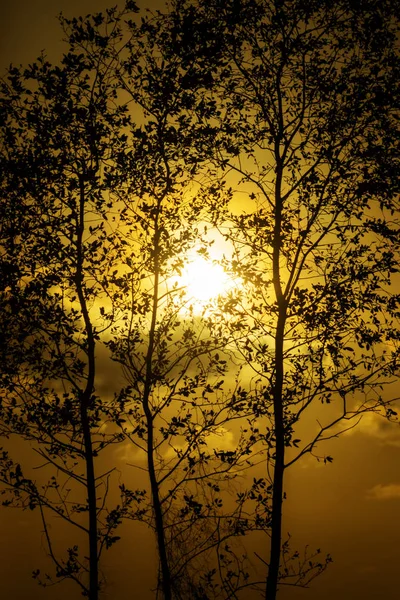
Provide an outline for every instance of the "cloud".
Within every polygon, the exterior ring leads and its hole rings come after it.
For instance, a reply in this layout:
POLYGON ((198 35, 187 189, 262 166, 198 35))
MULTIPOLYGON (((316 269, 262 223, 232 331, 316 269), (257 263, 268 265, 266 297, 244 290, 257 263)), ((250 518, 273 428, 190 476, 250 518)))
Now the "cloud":
POLYGON ((369 499, 381 500, 394 499, 400 499, 400 484, 389 484, 385 485, 379 484, 368 490, 367 495, 369 499))
POLYGON ((216 449, 224 451, 234 450, 236 446, 235 440, 233 432, 221 426, 215 431, 215 432, 206 437, 206 442, 207 446, 211 449, 216 449))
MULTIPOLYGON (((220 425, 214 432, 205 437, 205 445, 211 454, 213 450, 224 451, 231 451, 235 450, 237 444, 235 440, 235 436, 233 432, 220 425)), ((115 459, 123 462, 144 464, 147 460, 146 453, 138 448, 131 442, 127 440, 116 445, 114 452, 115 459)), ((173 445, 169 445, 165 444, 165 449, 163 453, 163 459, 171 459, 177 457, 177 450, 182 450, 186 449, 186 445, 183 439, 177 437, 174 441, 173 445)))
MULTIPOLYGON (((203 449, 207 448, 208 452, 212 453, 213 450, 224 451, 233 451, 236 447, 235 437, 232 431, 220 426, 214 432, 207 435, 204 439, 205 446, 203 446, 203 449)), ((184 441, 177 438, 167 449, 163 457, 169 459, 177 457, 176 450, 186 450, 187 445, 184 441)))
MULTIPOLYGON (((345 433, 345 435, 349 435, 360 434, 374 438, 383 446, 400 447, 400 422, 390 422, 386 419, 375 413, 371 412, 363 414, 362 418, 359 424, 354 428, 345 433)), ((399 410, 399 406, 392 407, 399 410)), ((347 426, 349 424, 345 422, 347 426)))

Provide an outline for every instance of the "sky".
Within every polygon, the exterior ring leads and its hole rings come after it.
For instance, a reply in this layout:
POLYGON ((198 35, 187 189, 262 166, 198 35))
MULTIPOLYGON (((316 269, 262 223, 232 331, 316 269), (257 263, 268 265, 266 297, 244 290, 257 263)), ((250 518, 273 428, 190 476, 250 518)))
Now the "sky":
MULTIPOLYGON (((307 458, 301 466, 288 473, 287 486, 288 499, 285 508, 285 530, 290 531, 294 543, 300 548, 306 544, 332 555, 333 563, 324 574, 313 582, 308 590, 287 588, 280 592, 278 600, 331 600, 335 599, 394 600, 398 598, 398 577, 400 546, 400 427, 366 417, 359 428, 326 445, 323 452, 333 455, 333 464, 323 465, 307 458)), ((61 55, 60 30, 55 16, 61 11, 70 16, 101 10, 111 3, 104 0, 13 0, 2 3, 0 10, 0 71, 10 64, 26 63, 34 59, 44 48, 52 61, 61 55)), ((67 584, 63 587, 43 589, 31 580, 30 573, 44 558, 44 546, 38 514, 22 512, 0 507, 0 579, 3 596, 15 600, 63 599, 79 597, 78 591, 67 584)), ((110 586, 104 597, 118 600, 129 596, 138 600, 149 600, 155 596, 149 591, 154 570, 154 542, 142 529, 133 530, 106 557, 104 567, 110 586), (129 560, 132 552, 132 539, 141 547, 133 562, 129 560), (133 579, 140 594, 125 592, 133 579)), ((165 2, 153 2, 138 4, 153 8, 162 7, 165 2)))

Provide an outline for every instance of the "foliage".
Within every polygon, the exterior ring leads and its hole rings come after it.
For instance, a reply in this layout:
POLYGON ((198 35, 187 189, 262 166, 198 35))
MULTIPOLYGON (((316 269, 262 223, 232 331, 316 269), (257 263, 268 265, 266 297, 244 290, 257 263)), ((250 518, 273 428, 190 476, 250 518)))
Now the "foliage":
MULTIPOLYGON (((215 131, 213 161, 234 188, 221 203, 219 187, 216 196, 206 192, 213 223, 233 246, 232 256, 225 266, 247 283, 245 301, 220 308, 239 320, 245 333, 239 340, 238 350, 259 379, 262 395, 249 395, 250 405, 266 431, 266 460, 272 487, 271 541, 266 598, 275 598, 280 573, 281 533, 284 471, 305 454, 315 454, 317 445, 353 426, 364 412, 375 411, 390 419, 396 416, 390 395, 383 391, 382 384, 396 381, 399 352, 399 295, 392 291, 393 278, 399 271, 398 166, 398 107, 399 57, 396 48, 397 10, 392 3, 304 2, 249 1, 237 2, 177 3, 174 16, 183 58, 206 54, 211 39, 213 58, 209 55, 209 72, 215 83, 207 99, 214 107, 207 122, 215 131), (234 203, 235 193, 247 198, 239 208, 234 203), (302 425, 309 421, 308 432, 302 425)), ((332 457, 315 456, 329 463, 332 457)))
POLYGON ((45 473, 57 472, 40 486, 33 477, 15 477, 21 470, 4 451, 1 472, 6 493, 12 497, 6 503, 40 508, 49 552, 55 563, 57 578, 73 578, 85 594, 97 598, 98 559, 103 548, 114 541, 105 506, 110 472, 95 473, 95 459, 111 444, 120 441, 121 435, 107 432, 109 405, 97 382, 97 352, 101 336, 117 317, 113 309, 108 310, 113 292, 109 284, 119 263, 122 248, 109 221, 112 199, 113 177, 104 174, 114 161, 125 141, 123 130, 127 122, 126 107, 115 105, 116 90, 107 66, 87 55, 79 54, 71 46, 60 66, 52 66, 44 55, 26 69, 11 67, 2 85, 1 121, 2 125, 1 183, 2 223, 2 269, 13 275, 4 281, 2 292, 2 379, 1 428, 4 436, 17 435, 31 444, 45 473), (70 548, 66 559, 56 558, 45 517, 49 510, 89 537, 89 560, 81 558, 79 547, 70 548), (77 488, 75 499, 70 495, 71 488, 77 488), (87 523, 83 524, 82 515, 88 514, 87 523), (109 253, 110 244, 114 246, 114 253, 109 253))
MULTIPOLYGON (((194 89, 184 94, 168 81, 175 82, 179 72, 171 57, 160 58, 156 37, 159 28, 144 20, 139 27, 131 19, 129 6, 124 12, 110 11, 83 19, 61 20, 70 47, 60 66, 52 66, 43 55, 25 70, 12 67, 2 85, 2 202, 5 217, 2 230, 2 268, 5 274, 2 296, 2 435, 8 439, 17 436, 30 444, 41 460, 32 467, 50 475, 44 479, 12 457, 12 445, 2 453, 1 476, 5 505, 40 510, 49 555, 54 564, 56 580, 72 579, 90 599, 98 598, 101 553, 119 540, 116 530, 126 517, 148 523, 155 531, 160 559, 160 586, 166 598, 196 587, 189 564, 235 533, 241 502, 228 514, 224 513, 218 481, 232 479, 231 470, 244 464, 253 442, 242 438, 234 457, 208 445, 209 436, 220 437, 225 423, 239 414, 236 405, 221 388, 228 362, 222 353, 231 336, 210 317, 197 315, 184 291, 173 279, 179 277, 190 249, 206 256, 211 242, 200 231, 201 204, 187 201, 203 152, 192 142, 208 135, 188 113, 194 89), (148 485, 133 489, 118 483, 111 463, 115 445, 128 442, 143 451, 149 474, 148 485), (76 528, 84 546, 89 546, 89 560, 75 543, 62 558, 51 537, 49 519, 52 513, 76 528), (110 357, 121 365, 126 383, 102 382, 102 370, 110 357), (198 538, 197 546, 187 547, 195 527, 198 538)), ((36 569, 33 576, 46 586, 54 581, 36 569)))
POLYGON ((399 60, 395 45, 399 3, 382 2, 235 0, 176 0, 168 13, 135 18, 136 4, 77 19, 60 18, 69 48, 60 66, 52 66, 44 56, 25 69, 11 67, 1 86, 1 290, 1 432, 6 439, 16 436, 40 456, 43 479, 12 455, 12 444, 5 440, 0 462, 4 504, 40 510, 49 553, 58 579, 72 578, 92 600, 98 597, 101 552, 117 543, 124 519, 139 521, 154 530, 159 560, 158 590, 166 598, 236 598, 251 591, 275 599, 279 584, 306 586, 332 559, 294 550, 282 536, 282 508, 285 497, 285 472, 308 453, 329 464, 333 458, 322 453, 319 444, 355 426, 365 412, 375 412, 392 421, 396 416, 391 386, 399 372, 399 295, 392 291, 399 267, 398 168, 397 139, 399 60), (181 277, 191 254, 210 259, 217 230, 228 248, 220 263, 241 286, 201 305, 188 295, 181 277), (48 517, 52 512, 74 527, 89 550, 88 562, 75 542, 61 559, 51 538, 48 517), (248 548, 261 531, 269 537, 257 571, 250 565, 248 548), (129 457, 118 482, 113 470, 117 450, 129 457), (233 445, 225 444, 225 434, 232 433, 233 445))

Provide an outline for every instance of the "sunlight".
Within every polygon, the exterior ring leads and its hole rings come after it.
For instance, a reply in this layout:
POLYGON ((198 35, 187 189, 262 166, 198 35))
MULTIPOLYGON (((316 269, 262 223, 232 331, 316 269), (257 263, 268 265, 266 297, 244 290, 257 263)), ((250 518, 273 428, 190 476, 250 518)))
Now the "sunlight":
POLYGON ((238 281, 229 276, 222 267, 211 259, 207 259, 197 254, 195 254, 189 257, 185 267, 180 276, 174 278, 174 283, 180 288, 184 288, 185 294, 185 304, 190 303, 191 309, 196 311, 203 310, 206 305, 213 302, 220 296, 227 294, 238 286, 238 281))
POLYGON ((201 257, 197 257, 188 263, 180 278, 180 284, 186 288, 186 292, 188 299, 193 300, 199 303, 206 303, 219 296, 228 293, 235 285, 221 266, 201 257))

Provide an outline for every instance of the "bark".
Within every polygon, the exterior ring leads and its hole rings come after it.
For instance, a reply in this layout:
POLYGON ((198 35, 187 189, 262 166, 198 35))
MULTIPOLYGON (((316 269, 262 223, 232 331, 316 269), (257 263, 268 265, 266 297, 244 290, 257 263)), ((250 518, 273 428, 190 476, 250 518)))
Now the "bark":
MULTIPOLYGON (((282 215, 282 202, 281 191, 283 171, 283 159, 280 154, 279 141, 277 141, 275 147, 276 162, 277 162, 275 189, 275 217, 273 247, 273 276, 275 295, 278 307, 278 313, 275 337, 275 375, 273 391, 273 401, 275 436, 275 451, 271 523, 270 557, 265 596, 266 600, 275 600, 277 595, 281 552, 282 524, 283 487, 285 451, 284 434, 284 417, 282 397, 283 393, 284 371, 283 351, 287 304, 281 285, 280 268, 282 215)), ((281 122, 281 130, 283 130, 283 123, 281 122)))
POLYGON ((283 335, 284 331, 285 315, 279 315, 275 341, 276 371, 273 400, 274 404, 275 444, 275 460, 274 469, 271 526, 270 557, 266 588, 266 600, 275 600, 277 592, 280 564, 282 524, 283 484, 285 447, 284 442, 284 420, 282 400, 283 378, 284 373, 283 366, 283 335))
POLYGON ((98 591, 99 587, 98 576, 97 530, 97 515, 96 492, 94 462, 90 426, 86 402, 82 400, 81 407, 81 417, 85 451, 86 471, 88 502, 89 536, 89 600, 98 600, 98 591))
POLYGON ((157 542, 161 573, 161 587, 164 600, 172 600, 172 594, 171 575, 167 555, 163 514, 159 488, 154 460, 154 421, 150 403, 150 396, 151 388, 154 376, 153 369, 153 358, 156 324, 158 305, 159 283, 159 268, 158 263, 159 241, 160 232, 158 228, 158 223, 156 222, 154 245, 154 255, 155 259, 154 270, 154 284, 152 314, 152 318, 149 335, 149 344, 146 359, 146 374, 143 398, 143 407, 147 423, 147 455, 149 478, 152 497, 157 542))
POLYGON ((95 372, 95 342, 93 329, 89 314, 83 287, 83 239, 85 211, 85 192, 83 179, 80 181, 80 213, 77 217, 77 256, 76 287, 86 331, 87 343, 87 355, 88 365, 86 385, 80 397, 80 409, 86 468, 86 481, 88 508, 89 534, 89 600, 98 600, 99 583, 98 578, 97 522, 96 483, 91 432, 89 414, 89 409, 94 388, 95 372))

